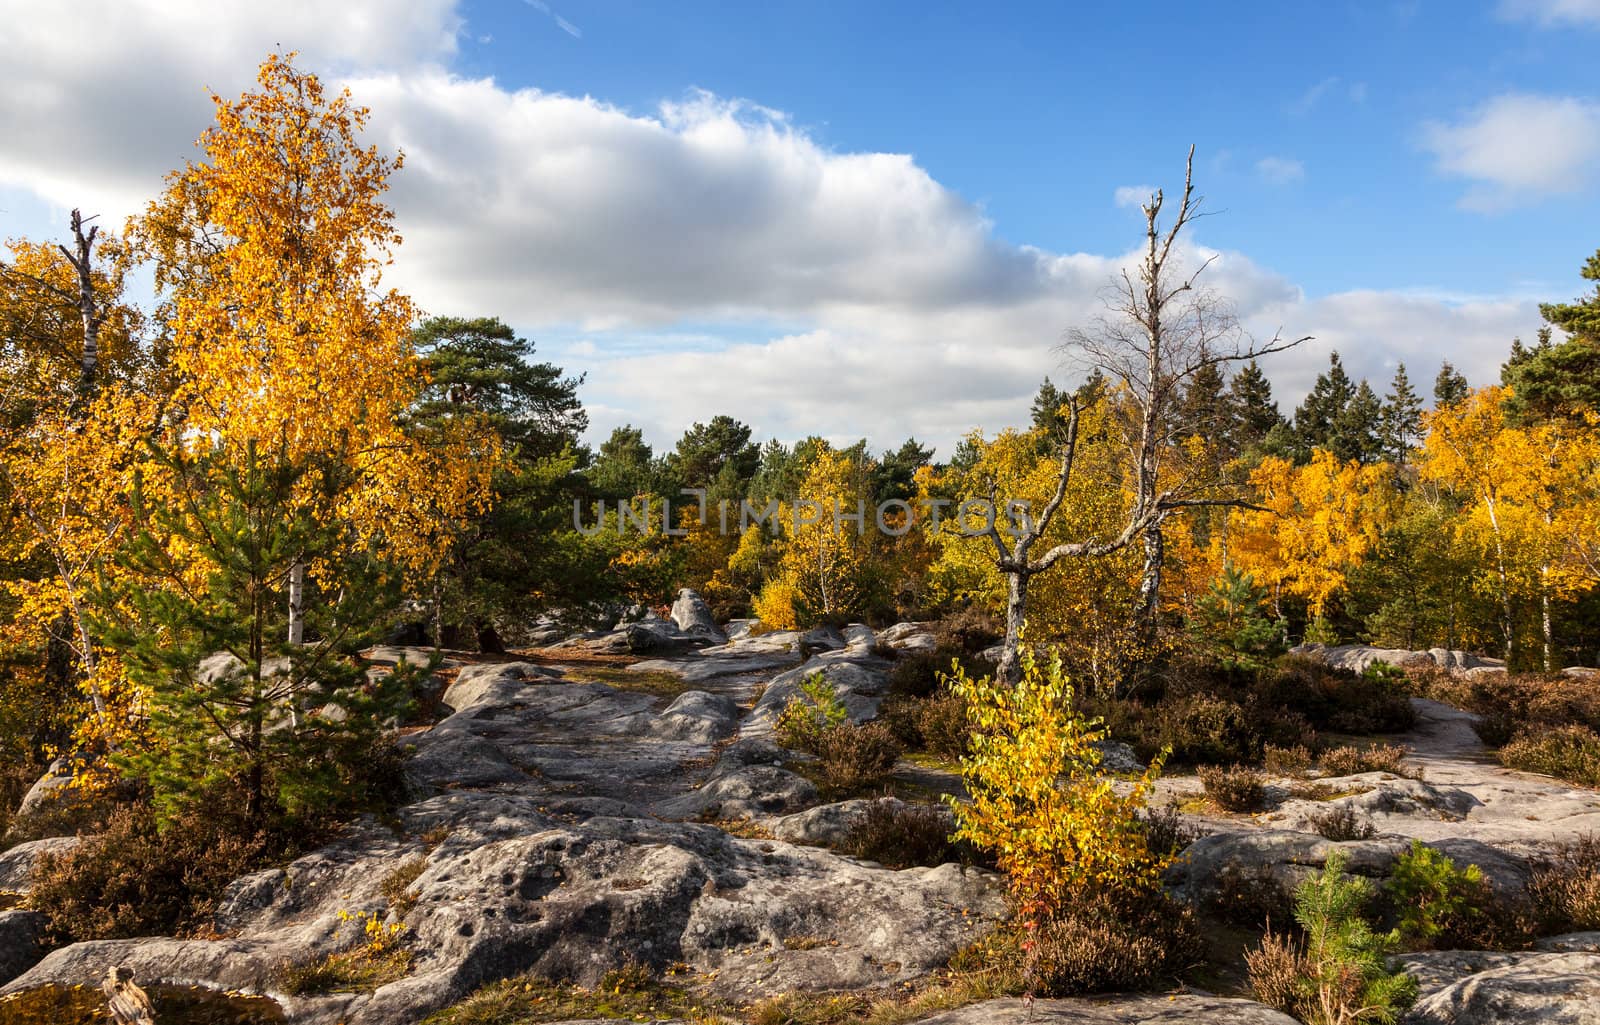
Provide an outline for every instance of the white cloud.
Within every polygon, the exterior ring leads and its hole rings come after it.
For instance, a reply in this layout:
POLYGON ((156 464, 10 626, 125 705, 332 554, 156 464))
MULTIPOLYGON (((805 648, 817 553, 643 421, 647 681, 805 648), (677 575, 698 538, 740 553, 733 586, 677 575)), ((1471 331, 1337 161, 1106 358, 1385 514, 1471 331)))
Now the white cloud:
POLYGON ((1339 84, 1340 80, 1338 76, 1328 76, 1310 87, 1288 106, 1290 111, 1299 116, 1304 116, 1310 113, 1327 94, 1339 84))
POLYGON ((1131 186, 1119 186, 1114 193, 1114 202, 1117 207, 1124 207, 1139 208, 1150 199, 1156 190, 1155 186, 1145 185, 1133 185, 1131 186))
MULTIPOLYGON (((601 102, 451 75, 446 67, 463 26, 449 0, 411 0, 400 14, 380 0, 351 0, 333 20, 312 0, 282 0, 266 7, 81 0, 72 11, 16 11, 17 0, 0 0, 0 51, 8 86, 0 95, 0 186, 54 203, 84 205, 114 224, 156 192, 162 172, 179 164, 212 114, 202 86, 237 95, 265 51, 300 47, 304 65, 344 81, 372 112, 375 141, 408 154, 390 195, 404 238, 391 277, 434 313, 497 314, 589 378, 583 389, 598 435, 624 421, 645 427, 663 445, 692 421, 724 410, 749 421, 763 436, 868 436, 880 447, 914 434, 948 451, 974 425, 993 429, 1021 421, 1041 377, 1062 374, 1056 343, 1099 311, 1097 294, 1127 256, 1054 252, 1000 240, 983 212, 903 154, 834 151, 775 111, 703 93, 636 113, 601 102)), ((1416 353, 1418 380, 1433 372, 1426 348, 1448 337, 1456 364, 1487 377, 1513 334, 1537 322, 1532 306, 1367 293, 1308 300, 1297 286, 1236 252, 1224 252, 1206 275, 1257 333, 1318 334, 1318 348, 1279 357, 1270 368, 1288 408, 1337 345, 1356 371, 1377 374, 1396 353, 1416 353)), ((1117 202, 1143 201, 1151 187, 1117 189, 1117 202)))
POLYGON ((1255 167, 1259 176, 1270 185, 1287 185, 1302 180, 1305 175, 1304 164, 1298 160, 1273 156, 1268 156, 1257 161, 1255 167))
POLYGON ((1499 15, 1508 20, 1531 20, 1544 27, 1572 24, 1581 25, 1600 25, 1600 0, 1502 0, 1498 8, 1499 15))
POLYGON ((211 119, 210 90, 231 97, 247 86, 265 53, 298 49, 305 65, 329 73, 443 60, 454 54, 461 23, 452 0, 350 0, 333 5, 296 0, 255 3, 221 0, 98 0, 44 4, 19 0, 0 0, 0 67, 5 67, 6 85, 0 92, 0 185, 21 185, 53 202, 101 209, 112 223, 141 207, 158 190, 161 175, 191 154, 191 143, 211 119))
POLYGON ((1424 126, 1422 145, 1434 155, 1439 171, 1476 182, 1461 199, 1462 207, 1482 211, 1500 210, 1549 196, 1576 191, 1592 180, 1600 166, 1600 104, 1578 98, 1511 93, 1495 97, 1453 124, 1431 123, 1424 126))

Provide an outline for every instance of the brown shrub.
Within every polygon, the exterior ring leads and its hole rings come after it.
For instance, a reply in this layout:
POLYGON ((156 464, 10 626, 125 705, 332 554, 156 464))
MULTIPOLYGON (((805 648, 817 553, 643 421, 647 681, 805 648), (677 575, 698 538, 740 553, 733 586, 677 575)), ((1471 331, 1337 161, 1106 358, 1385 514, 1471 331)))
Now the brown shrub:
POLYGON ((1419 766, 1403 761, 1409 750, 1403 746, 1378 744, 1364 749, 1346 745, 1324 751, 1319 757, 1320 764, 1327 773, 1334 776, 1346 776, 1369 772, 1387 772, 1398 776, 1421 780, 1423 775, 1419 766))
POLYGON ((1214 878, 1214 889, 1205 904, 1205 911, 1221 922, 1239 927, 1260 928, 1272 922, 1292 921, 1294 904, 1292 891, 1273 871, 1270 865, 1258 862, 1248 866, 1233 864, 1224 865, 1214 878))
POLYGON ((59 942, 180 934, 203 928, 227 885, 260 865, 267 843, 261 835, 241 836, 208 814, 191 811, 158 830, 154 813, 146 805, 134 805, 113 812, 106 831, 59 855, 42 855, 35 870, 29 902, 46 916, 49 933, 59 942))
POLYGON ((1600 787, 1600 735, 1579 724, 1543 727, 1521 733, 1500 749, 1499 760, 1507 767, 1519 770, 1547 774, 1581 786, 1600 787))
POLYGON ((1263 762, 1265 768, 1269 773, 1300 778, 1309 768, 1312 758, 1309 748, 1303 744, 1286 747, 1270 744, 1264 746, 1263 762))
POLYGON ((1168 804, 1159 808, 1148 808, 1142 816, 1148 848, 1157 854, 1176 855, 1188 847, 1203 835, 1203 831, 1187 822, 1174 804, 1168 804))
POLYGON ((1302 1008, 1302 980, 1313 975, 1312 967, 1299 948, 1288 936, 1268 932, 1263 938, 1260 947, 1246 952, 1245 961, 1251 988, 1257 1001, 1288 1015, 1298 1015, 1302 1008))
POLYGON ((853 823, 840 848, 843 853, 878 862, 890 868, 900 869, 918 866, 933 867, 949 862, 966 862, 971 860, 971 850, 952 841, 953 824, 948 813, 938 806, 883 799, 871 802, 864 813, 853 823))
POLYGON ((1378 834, 1374 824, 1347 805, 1334 805, 1313 813, 1309 821, 1313 830, 1326 839, 1339 842, 1371 839, 1378 834))
POLYGON ((824 731, 815 742, 815 752, 820 760, 819 769, 823 785, 838 791, 853 792, 880 787, 888 780, 901 753, 901 747, 887 726, 875 721, 859 725, 843 724, 824 731))
POLYGON ((975 606, 968 606, 945 616, 933 624, 932 631, 938 648, 950 648, 970 654, 976 654, 1000 642, 1004 635, 1004 626, 994 615, 985 609, 975 606))
POLYGON ((1241 765, 1235 765, 1230 769, 1210 766, 1202 767, 1198 770, 1206 795, 1219 807, 1227 811, 1244 812, 1259 810, 1265 802, 1265 780, 1261 773, 1241 765))
POLYGON ((1050 997, 1102 992, 1155 989, 1166 985, 1201 962, 1205 946, 1193 910, 1160 892, 1141 895, 1105 895, 1097 900, 1085 900, 1041 927, 1031 957, 1031 979, 1039 994, 1050 997))
POLYGON ((1600 835, 1591 834, 1557 846, 1550 860, 1536 869, 1529 883, 1529 896, 1547 931, 1554 932, 1600 930, 1600 835))

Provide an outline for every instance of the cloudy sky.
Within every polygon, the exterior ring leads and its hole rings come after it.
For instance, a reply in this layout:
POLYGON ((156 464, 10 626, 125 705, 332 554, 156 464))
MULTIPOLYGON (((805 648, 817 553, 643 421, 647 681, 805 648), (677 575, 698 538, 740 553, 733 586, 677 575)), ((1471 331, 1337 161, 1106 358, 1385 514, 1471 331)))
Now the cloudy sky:
POLYGON ((1154 185, 1179 186, 1186 146, 1197 144, 1196 176, 1214 217, 1198 222, 1192 244, 1219 257, 1210 274, 1257 334, 1315 335, 1315 342, 1267 364, 1287 411, 1336 348, 1356 373, 1386 381, 1400 360, 1424 386, 1447 357, 1477 382, 1492 380, 1512 336, 1535 333, 1538 302, 1580 293, 1576 269, 1600 242, 1600 84, 1591 71, 1600 33, 1600 0, 1290 4, 1143 4, 1136 24, 1121 4, 653 3, 604 0, 276 0, 0 0, 0 236, 57 237, 74 204, 115 224, 149 200, 210 119, 209 89, 236 96, 268 50, 299 49, 303 66, 346 84, 372 111, 376 141, 407 154, 391 195, 406 239, 392 274, 430 313, 497 314, 537 342, 541 356, 583 373, 596 439, 628 421, 665 446, 691 421, 726 411, 785 441, 813 433, 885 447, 913 434, 948 451, 963 432, 1020 423, 1042 377, 1066 378, 1055 344, 1098 311, 1096 295, 1139 240, 1138 202, 1154 185))

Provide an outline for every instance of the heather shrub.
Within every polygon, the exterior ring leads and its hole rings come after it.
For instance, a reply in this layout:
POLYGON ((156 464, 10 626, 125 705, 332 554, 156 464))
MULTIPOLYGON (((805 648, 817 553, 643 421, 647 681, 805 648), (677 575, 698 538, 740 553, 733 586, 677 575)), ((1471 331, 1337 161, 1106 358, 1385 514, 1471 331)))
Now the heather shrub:
POLYGON ((1499 760, 1508 768, 1545 774, 1582 786, 1600 787, 1600 734, 1580 725, 1545 726, 1522 733, 1499 750, 1499 760))
POLYGON ((1149 849, 1159 855, 1175 857, 1203 835, 1201 830, 1187 822, 1174 803, 1157 808, 1148 808, 1141 815, 1141 821, 1145 829, 1145 838, 1149 849))
POLYGON ((36 865, 29 899, 32 906, 45 915, 49 934, 60 943, 145 936, 182 934, 203 928, 228 883, 260 866, 270 849, 268 836, 242 834, 209 813, 188 810, 162 827, 148 803, 121 807, 111 815, 104 833, 86 838, 76 847, 59 854, 44 854, 36 865))
POLYGON ((853 792, 881 787, 890 777, 901 752, 900 746, 890 730, 881 723, 871 722, 859 725, 843 724, 824 731, 815 743, 814 751, 819 759, 819 774, 823 785, 836 791, 853 792))
POLYGON ((1338 842, 1354 841, 1370 839, 1377 835, 1376 826, 1349 805, 1333 805, 1313 813, 1310 817, 1309 824, 1314 831, 1326 839, 1338 842))
POLYGON ((1193 909, 1156 890, 1136 900, 1083 901, 1050 920, 1039 930, 1029 957, 1031 965, 1030 981, 1041 996, 1058 997, 1107 992, 1161 989, 1203 961, 1205 945, 1193 909))
POLYGON ((1236 812, 1258 811, 1265 803, 1265 780, 1261 773, 1243 766, 1236 765, 1228 769, 1211 766, 1201 767, 1198 772, 1208 798, 1224 810, 1236 812))
POLYGON ((979 606, 971 605, 950 613, 933 624, 932 630, 938 649, 949 649, 970 654, 976 654, 1000 642, 1005 633, 1004 625, 988 610, 979 606))
POLYGON ((1529 883, 1529 897, 1546 930, 1552 932, 1600 930, 1600 836, 1591 834, 1557 846, 1550 859, 1535 870, 1529 883))
POLYGON ((1272 922, 1284 922, 1293 915, 1293 893, 1267 864, 1258 862, 1250 865, 1226 864, 1215 876, 1213 890, 1204 910, 1221 922, 1241 927, 1260 928, 1272 922))
POLYGON ((1279 775, 1295 777, 1303 776, 1310 767, 1312 757, 1309 748, 1303 744, 1286 747, 1270 744, 1266 744, 1263 753, 1263 765, 1268 772, 1279 775))
POLYGON ((1422 774, 1420 768, 1403 760, 1408 752, 1402 745, 1380 745, 1363 748, 1345 745, 1324 751, 1318 759, 1324 771, 1333 776, 1344 776, 1370 772, 1386 772, 1399 776, 1421 780, 1422 774))
POLYGON ((970 861, 970 850, 952 840, 954 825, 947 811, 937 806, 881 798, 870 803, 852 825, 840 848, 843 853, 878 862, 890 868, 901 869, 918 866, 932 867, 949 862, 970 861))

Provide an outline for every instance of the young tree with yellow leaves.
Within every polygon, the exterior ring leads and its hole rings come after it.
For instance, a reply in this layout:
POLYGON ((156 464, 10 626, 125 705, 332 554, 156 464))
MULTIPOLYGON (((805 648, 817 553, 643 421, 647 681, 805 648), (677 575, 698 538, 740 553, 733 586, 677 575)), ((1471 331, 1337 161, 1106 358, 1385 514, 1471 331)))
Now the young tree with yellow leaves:
POLYGON ((1508 662, 1518 651, 1516 605, 1526 597, 1538 601, 1542 667, 1554 669, 1552 602, 1584 592, 1600 582, 1588 555, 1600 544, 1600 438, 1593 415, 1516 426, 1507 418, 1508 392, 1496 386, 1471 392, 1461 403, 1429 413, 1423 459, 1419 467, 1422 477, 1456 491, 1466 500, 1466 509, 1457 531, 1480 551, 1492 570, 1485 582, 1498 601, 1503 649, 1508 662))
POLYGON ((107 583, 100 610, 106 631, 121 638, 134 678, 148 690, 155 745, 126 759, 150 781, 167 810, 205 796, 212 783, 230 780, 244 793, 243 816, 254 828, 277 812, 295 815, 335 800, 343 771, 361 764, 382 710, 361 697, 371 688, 347 653, 369 637, 402 572, 414 581, 433 572, 457 522, 486 503, 498 449, 471 417, 445 423, 422 435, 407 430, 406 416, 426 375, 408 339, 415 308, 403 294, 382 288, 381 269, 399 239, 381 195, 398 163, 359 140, 368 115, 345 93, 328 96, 316 76, 296 69, 288 57, 271 56, 260 66, 259 89, 231 102, 215 97, 217 122, 200 137, 204 158, 170 175, 166 192, 136 225, 136 238, 168 294, 174 396, 134 493, 134 537, 121 559, 125 578, 107 583), (232 656, 224 665, 206 662, 217 651, 232 656))
POLYGON ((1319 623, 1331 598, 1344 587, 1348 573, 1374 550, 1391 515, 1395 495, 1390 468, 1384 465, 1364 466, 1355 461, 1340 462, 1330 451, 1315 449, 1308 464, 1297 466, 1285 458, 1268 457, 1250 474, 1257 507, 1235 511, 1230 525, 1228 561, 1271 592, 1276 600, 1288 595, 1304 601, 1313 624, 1319 623))
POLYGON ((844 621, 865 616, 882 597, 883 573, 879 560, 886 553, 876 528, 870 464, 825 445, 812 458, 799 493, 792 502, 779 503, 779 522, 784 535, 777 573, 757 595, 756 610, 764 623, 802 625, 844 621))
POLYGON ((76 724, 78 746, 96 750, 114 742, 127 721, 126 694, 116 685, 115 672, 102 672, 101 645, 87 625, 87 589, 107 567, 126 522, 125 488, 160 409, 158 364, 140 344, 144 318, 123 296, 126 247, 115 235, 102 236, 74 209, 71 220, 74 249, 13 239, 10 260, 0 260, 0 517, 0 562, 9 566, 0 582, 0 605, 10 606, 0 625, 0 650, 23 676, 40 676, 38 694, 58 700, 81 686, 89 707, 76 724), (50 658, 51 650, 70 653, 69 659, 50 658))
MULTIPOLYGON (((206 158, 169 175, 166 192, 136 225, 142 251, 155 260, 157 284, 171 291, 171 360, 185 435, 209 439, 240 456, 251 442, 293 465, 330 460, 349 472, 351 487, 335 497, 308 491, 293 498, 322 520, 343 519, 366 538, 381 537, 390 556, 422 575, 434 568, 451 519, 485 503, 496 457, 493 442, 466 420, 434 433, 426 446, 405 430, 404 413, 413 404, 426 372, 407 338, 416 312, 409 298, 381 285, 381 270, 400 239, 381 194, 402 162, 360 142, 369 114, 345 92, 329 96, 316 76, 295 69, 291 56, 269 55, 257 75, 260 89, 231 102, 214 96, 217 122, 199 139, 206 158)), ((288 634, 298 641, 308 570, 317 553, 306 552, 285 581, 291 611, 288 634)))

